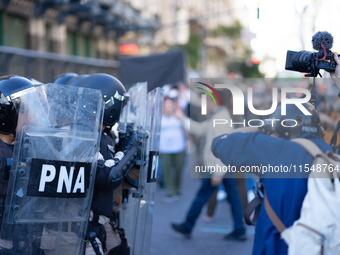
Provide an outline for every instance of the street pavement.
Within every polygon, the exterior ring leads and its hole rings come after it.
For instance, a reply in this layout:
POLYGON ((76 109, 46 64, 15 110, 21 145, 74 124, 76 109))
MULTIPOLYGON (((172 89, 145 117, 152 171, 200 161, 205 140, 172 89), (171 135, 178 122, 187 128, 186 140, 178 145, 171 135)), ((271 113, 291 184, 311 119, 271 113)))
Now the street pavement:
POLYGON ((183 221, 201 183, 200 179, 190 178, 189 167, 185 166, 183 175, 182 194, 178 201, 171 203, 165 203, 163 200, 165 196, 165 191, 158 186, 155 199, 153 225, 151 241, 151 255, 229 255, 246 255, 251 254, 254 236, 254 227, 247 225, 247 240, 243 242, 237 241, 229 241, 223 240, 224 235, 233 230, 233 223, 229 204, 225 199, 218 202, 214 217, 211 222, 206 222, 202 219, 206 211, 206 207, 204 207, 189 240, 180 234, 172 230, 171 225, 172 222, 179 223, 183 221))

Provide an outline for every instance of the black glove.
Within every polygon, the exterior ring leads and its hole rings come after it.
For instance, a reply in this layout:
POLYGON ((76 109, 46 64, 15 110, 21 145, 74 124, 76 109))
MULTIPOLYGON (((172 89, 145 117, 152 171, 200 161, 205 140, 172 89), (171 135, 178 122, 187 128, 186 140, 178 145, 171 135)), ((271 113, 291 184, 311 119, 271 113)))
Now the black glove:
POLYGON ((143 141, 144 135, 144 133, 139 131, 135 132, 137 131, 132 130, 129 134, 122 142, 121 146, 120 151, 124 152, 124 154, 132 148, 136 146, 137 147, 140 149, 143 141))
POLYGON ((105 190, 112 190, 116 188, 121 182, 124 177, 126 177, 129 172, 136 162, 140 157, 141 147, 143 139, 142 133, 133 131, 131 136, 128 137, 124 142, 124 147, 122 151, 124 155, 111 169, 105 188, 105 190))
POLYGON ((117 145, 116 146, 116 151, 124 151, 124 149, 126 149, 128 143, 131 137, 136 132, 133 130, 133 126, 132 124, 128 124, 125 132, 119 132, 118 137, 119 135, 119 141, 117 145))

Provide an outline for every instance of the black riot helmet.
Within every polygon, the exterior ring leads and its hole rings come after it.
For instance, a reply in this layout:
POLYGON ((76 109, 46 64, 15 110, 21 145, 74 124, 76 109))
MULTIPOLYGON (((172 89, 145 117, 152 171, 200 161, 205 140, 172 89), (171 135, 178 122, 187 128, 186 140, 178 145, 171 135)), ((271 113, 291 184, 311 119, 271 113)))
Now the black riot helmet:
POLYGON ((66 84, 67 85, 73 86, 77 87, 80 83, 81 82, 90 75, 86 74, 82 74, 84 75, 79 75, 70 79, 66 84))
POLYGON ((67 84, 67 82, 73 78, 78 76, 78 74, 74 73, 67 73, 62 75, 61 74, 58 78, 57 76, 56 80, 52 83, 57 84, 63 85, 67 84))
POLYGON ((89 88, 98 89, 102 91, 103 100, 105 104, 105 107, 103 123, 108 126, 112 126, 119 121, 120 114, 123 108, 126 104, 128 99, 125 88, 121 82, 116 78, 110 75, 102 73, 96 73, 98 74, 93 74, 83 80, 77 87, 84 87, 89 88))
POLYGON ((286 115, 281 115, 281 105, 278 106, 276 110, 269 119, 265 120, 265 124, 260 128, 261 132, 268 134, 271 132, 275 132, 282 138, 287 139, 291 139, 299 137, 304 133, 309 133, 314 134, 320 136, 321 125, 320 122, 319 114, 311 103, 302 103, 302 106, 306 108, 311 115, 306 115, 294 104, 286 104, 286 115))
POLYGON ((0 103, 0 133, 7 134, 11 133, 15 134, 15 130, 17 125, 18 117, 18 107, 16 107, 16 101, 18 101, 20 94, 20 92, 36 85, 26 78, 19 76, 15 76, 8 75, 0 77, 0 96, 1 94, 0 103))

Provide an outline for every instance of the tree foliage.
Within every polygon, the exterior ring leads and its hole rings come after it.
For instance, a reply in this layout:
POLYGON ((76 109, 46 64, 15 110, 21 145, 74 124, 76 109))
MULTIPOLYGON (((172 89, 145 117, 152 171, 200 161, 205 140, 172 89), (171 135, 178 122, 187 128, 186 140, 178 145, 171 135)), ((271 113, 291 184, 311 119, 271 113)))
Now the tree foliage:
POLYGON ((183 45, 180 45, 180 47, 184 49, 186 51, 187 57, 189 61, 190 67, 196 70, 200 59, 200 53, 202 46, 202 39, 200 35, 196 33, 190 33, 189 39, 187 44, 183 45))
POLYGON ((210 35, 213 37, 225 36, 231 39, 236 39, 240 38, 241 32, 243 28, 241 24, 238 20, 235 20, 233 24, 231 26, 221 25, 218 26, 214 29, 210 31, 210 35))

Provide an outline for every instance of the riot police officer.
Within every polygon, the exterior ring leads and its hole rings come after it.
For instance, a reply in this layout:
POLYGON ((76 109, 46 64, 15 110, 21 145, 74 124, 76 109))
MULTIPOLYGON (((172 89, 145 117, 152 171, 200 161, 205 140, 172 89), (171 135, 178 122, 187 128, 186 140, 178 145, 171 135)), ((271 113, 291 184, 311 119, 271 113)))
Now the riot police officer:
MULTIPOLYGON (((13 94, 25 90, 35 85, 29 80, 23 77, 10 75, 0 77, 0 89, 1 93, 0 104, 0 156, 1 160, 0 167, 0 182, 1 180, 0 189, 0 229, 2 224, 2 219, 7 192, 10 170, 12 163, 13 151, 17 125, 18 121, 18 105, 15 101, 13 94)), ((17 255, 24 244, 25 236, 20 236, 20 232, 18 232, 17 240, 6 240, 6 236, 2 234, 0 241, 0 254, 8 252, 12 252, 17 255)), ((17 231, 13 229, 12 231, 17 231)))
POLYGON ((107 251, 110 254, 124 254, 122 253, 116 253, 122 251, 125 247, 119 247, 120 242, 118 236, 110 219, 113 215, 112 205, 113 201, 113 190, 120 186, 126 176, 135 163, 140 150, 140 145, 136 135, 134 133, 127 137, 125 141, 121 141, 122 145, 119 152, 115 151, 115 147, 109 133, 112 127, 119 119, 122 108, 126 105, 128 99, 125 88, 121 82, 113 76, 106 74, 92 74, 79 83, 78 87, 82 87, 100 89, 102 93, 105 104, 103 123, 103 131, 101 135, 100 150, 95 186, 91 208, 91 212, 89 226, 89 235, 86 251, 86 255, 91 254, 100 254, 107 251), (99 247, 102 246, 103 252, 99 247))

